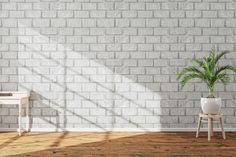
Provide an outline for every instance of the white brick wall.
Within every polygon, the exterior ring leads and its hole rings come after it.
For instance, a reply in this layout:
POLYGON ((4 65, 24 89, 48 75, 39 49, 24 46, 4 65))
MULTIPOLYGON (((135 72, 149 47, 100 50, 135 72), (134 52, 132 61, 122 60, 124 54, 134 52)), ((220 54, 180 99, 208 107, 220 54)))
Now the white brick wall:
MULTIPOLYGON (((145 130, 147 128, 188 128, 196 125, 197 115, 200 111, 199 101, 201 96, 206 96, 206 87, 198 81, 189 84, 182 92, 176 78, 178 73, 184 66, 188 65, 193 57, 204 57, 213 45, 219 50, 229 49, 232 53, 226 56, 227 61, 235 65, 236 37, 236 3, 232 0, 198 0, 194 1, 186 0, 121 0, 117 1, 103 0, 72 0, 64 1, 46 0, 23 1, 9 0, 2 0, 0 4, 0 33, 1 37, 0 56, 1 90, 31 90, 31 107, 32 127, 37 128, 51 127, 64 128, 137 128, 145 130)), ((231 74, 231 83, 225 87, 221 85, 217 86, 217 94, 222 97, 224 102, 222 111, 225 116, 226 127, 231 128, 235 127, 236 110, 234 105, 236 97, 235 91, 236 83, 236 77, 231 74)), ((5 128, 16 127, 17 119, 15 109, 2 105, 0 111, 0 127, 5 128)))

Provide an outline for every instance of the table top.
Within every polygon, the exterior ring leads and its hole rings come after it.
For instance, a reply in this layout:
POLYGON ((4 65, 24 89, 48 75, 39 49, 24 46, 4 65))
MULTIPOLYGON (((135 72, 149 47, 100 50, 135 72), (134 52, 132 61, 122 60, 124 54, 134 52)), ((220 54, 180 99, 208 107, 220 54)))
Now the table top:
POLYGON ((26 98, 30 96, 30 92, 26 91, 0 91, 0 100, 12 100, 21 99, 26 97, 26 98))
POLYGON ((200 113, 199 116, 205 118, 219 118, 223 116, 221 113, 215 114, 210 114, 200 113))

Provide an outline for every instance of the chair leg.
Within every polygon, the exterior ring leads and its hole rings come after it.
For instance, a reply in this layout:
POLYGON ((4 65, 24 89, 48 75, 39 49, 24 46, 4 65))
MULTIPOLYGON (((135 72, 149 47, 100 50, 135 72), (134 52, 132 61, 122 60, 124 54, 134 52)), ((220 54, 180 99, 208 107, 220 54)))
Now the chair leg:
POLYGON ((226 137, 224 129, 224 121, 222 116, 220 119, 221 126, 222 134, 223 139, 226 139, 226 137))
POLYGON ((198 122, 198 126, 196 134, 196 138, 200 137, 199 136, 200 129, 201 125, 201 119, 203 118, 199 117, 198 122))
POLYGON ((211 120, 211 136, 213 136, 213 117, 211 120))
POLYGON ((208 141, 212 140, 211 139, 211 118, 208 117, 208 141))

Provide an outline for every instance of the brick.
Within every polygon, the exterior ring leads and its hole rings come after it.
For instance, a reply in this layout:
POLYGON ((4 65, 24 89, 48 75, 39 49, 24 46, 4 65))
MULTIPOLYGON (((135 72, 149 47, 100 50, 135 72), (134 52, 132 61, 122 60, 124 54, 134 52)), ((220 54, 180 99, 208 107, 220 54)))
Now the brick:
POLYGON ((185 17, 185 12, 183 11, 175 11, 173 10, 170 15, 170 17, 175 18, 181 18, 185 17))
POLYGON ((161 9, 166 10, 176 10, 178 8, 178 4, 176 3, 162 3, 161 5, 161 9))
POLYGON ((180 19, 179 22, 180 27, 193 27, 194 25, 194 20, 192 19, 180 19))
POLYGON ((106 14, 107 18, 120 18, 122 14, 122 12, 118 11, 107 11, 106 14))
POLYGON ((82 6, 82 10, 96 10, 97 6, 96 8, 96 3, 83 3, 82 6))
POLYGON ((131 27, 145 27, 145 21, 141 19, 132 19, 131 22, 131 27))
POLYGON ((153 12, 151 11, 138 11, 138 17, 141 18, 149 18, 153 17, 153 12))
POLYGON ((204 18, 216 18, 218 13, 216 12, 218 11, 203 11, 202 13, 204 18))
POLYGON ((73 3, 67 3, 66 8, 68 10, 81 10, 81 7, 82 9, 81 3, 75 2, 73 3))
POLYGON ((179 120, 181 124, 187 124, 185 123, 190 124, 194 123, 194 117, 190 116, 179 116, 179 120))
POLYGON ((137 11, 132 11, 128 10, 130 11, 122 11, 122 17, 129 18, 137 17, 137 11))
POLYGON ((201 17, 202 14, 201 11, 197 11, 195 10, 193 11, 186 11, 186 17, 189 18, 196 18, 201 17))
MULTIPOLYGON (((49 9, 54 10, 65 10, 65 8, 66 4, 64 3, 52 3, 51 2, 50 7, 49 9)), ((48 7, 46 2, 44 6, 45 7, 47 8, 48 7)), ((45 11, 45 8, 44 9, 45 11)))
POLYGON ((216 27, 224 27, 225 25, 225 20, 223 19, 212 19, 211 21, 211 25, 213 28, 216 27))
POLYGON ((11 27, 17 27, 17 21, 14 19, 2 19, 2 25, 4 28, 11 27))
POLYGON ((106 110, 104 109, 90 109, 90 115, 94 116, 98 115, 96 116, 104 116, 106 112, 106 110))
POLYGON ((185 109, 183 108, 173 108, 170 110, 170 114, 173 115, 185 115, 185 109))
POLYGON ((17 6, 17 4, 15 3, 2 3, 1 5, 3 6, 1 8, 4 10, 16 10, 17 6))
POLYGON ((222 18, 233 18, 234 14, 234 12, 232 11, 220 10, 222 11, 218 11, 219 17, 222 18))
POLYGON ((210 6, 211 10, 225 10, 225 3, 211 3, 210 6))
POLYGON ((57 14, 59 18, 68 18, 73 17, 73 11, 58 11, 57 14))
POLYGON ((161 91, 173 91, 171 92, 175 91, 178 91, 178 84, 174 83, 162 83, 161 86, 161 91))
POLYGON ((160 3, 146 3, 146 10, 160 10, 160 3))
POLYGON ((125 19, 118 19, 115 21, 116 27, 129 27, 130 23, 129 20, 125 19))
POLYGON ((114 27, 114 20, 110 19, 112 20, 108 19, 105 20, 106 19, 104 19, 102 20, 98 20, 97 23, 98 27, 114 27))
POLYGON ((109 2, 111 3, 108 2, 106 3, 98 3, 98 10, 113 10, 114 8, 114 3, 109 2))
POLYGON ((1 11, 0 12, 0 17, 2 18, 10 16, 9 15, 9 11, 3 10, 1 11))
POLYGON ((174 124, 172 123, 177 123, 178 121, 178 117, 176 116, 161 116, 160 119, 160 123, 162 124, 169 123, 174 124))
POLYGON ((25 12, 25 16, 31 18, 39 18, 41 16, 41 12, 39 11, 32 10, 28 10, 26 11, 25 12))
MULTIPOLYGON (((49 10, 50 4, 46 2, 45 3, 43 2, 41 3, 33 3, 33 9, 36 10, 49 10)), ((57 4, 55 5, 60 5, 58 4, 57 4)), ((62 5, 62 4, 61 3, 61 5, 62 5)))
POLYGON ((170 16, 170 12, 165 10, 157 10, 159 11, 154 11, 154 17, 161 18, 168 18, 170 16))
POLYGON ((24 11, 10 11, 10 17, 13 18, 23 18, 24 16, 24 11))
POLYGON ((43 11, 42 13, 42 17, 48 18, 52 18, 57 16, 57 12, 55 11, 43 11))
POLYGON ((33 22, 33 26, 36 27, 49 27, 49 20, 47 19, 34 19, 33 22))
POLYGON ((130 9, 133 10, 144 10, 145 8, 145 4, 143 3, 130 3, 130 9))
POLYGON ((196 3, 195 5, 195 9, 198 10, 209 10, 210 8, 210 7, 209 3, 196 3))
POLYGON ((195 22, 196 27, 210 27, 210 20, 206 19, 196 19, 195 22))
POLYGON ((161 26, 164 27, 177 27, 178 25, 178 20, 174 19, 162 19, 161 22, 161 26))
POLYGON ((52 19, 51 22, 51 26, 54 27, 65 27, 66 25, 66 21, 63 19, 52 19))
MULTIPOLYGON (((74 11, 74 16, 77 18, 88 18, 89 16, 89 11, 74 11)), ((76 8, 76 10, 77 10, 77 9, 76 8)))
POLYGON ((122 111, 122 115, 127 115, 125 116, 129 115, 130 116, 138 114, 137 113, 137 109, 133 108, 134 109, 128 108, 123 108, 122 111))
POLYGON ((105 18, 106 12, 104 11, 90 11, 90 16, 93 18, 105 18))
POLYGON ((160 20, 158 19, 146 19, 146 27, 159 27, 160 25, 160 20))
POLYGON ((227 19, 226 22, 226 27, 234 27, 236 23, 236 20, 234 19, 227 19))
POLYGON ((160 43, 160 37, 156 36, 146 36, 146 43, 160 43))
POLYGON ((106 49, 108 50, 106 51, 121 51, 121 45, 117 44, 111 44, 107 45, 106 49))
POLYGON ((17 3, 17 9, 20 10, 32 10, 32 3, 17 3))
POLYGON ((96 21, 93 19, 82 19, 82 27, 95 27, 96 25, 96 21))

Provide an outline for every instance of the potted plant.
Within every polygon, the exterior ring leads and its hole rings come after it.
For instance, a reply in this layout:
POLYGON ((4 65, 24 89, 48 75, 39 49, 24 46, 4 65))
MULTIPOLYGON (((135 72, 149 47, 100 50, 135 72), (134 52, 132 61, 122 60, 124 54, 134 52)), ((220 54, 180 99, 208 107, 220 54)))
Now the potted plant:
POLYGON ((219 61, 222 57, 228 53, 230 52, 228 51, 224 51, 218 54, 216 53, 215 49, 211 49, 210 53, 208 57, 204 57, 202 60, 198 59, 194 59, 193 62, 196 65, 184 68, 179 74, 177 78, 178 81, 180 81, 181 87, 182 89, 190 80, 195 79, 199 79, 206 84, 209 93, 208 94, 207 98, 201 98, 201 106, 203 113, 210 114, 215 114, 219 113, 221 106, 221 98, 219 98, 215 97, 214 92, 215 86, 217 82, 223 83, 225 85, 229 82, 230 78, 228 74, 225 72, 230 71, 236 72, 236 67, 231 65, 227 65, 221 66, 219 65, 219 61))

